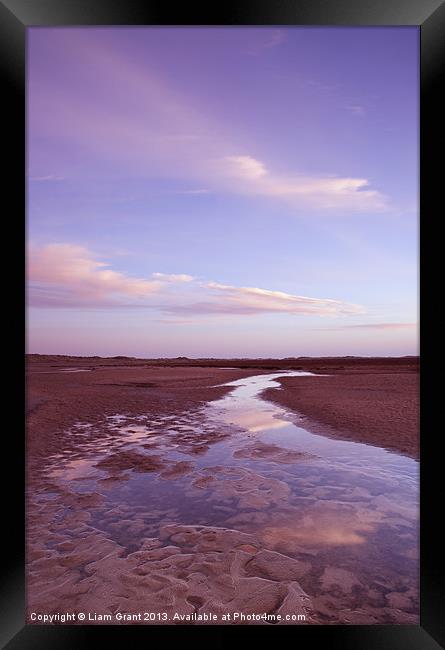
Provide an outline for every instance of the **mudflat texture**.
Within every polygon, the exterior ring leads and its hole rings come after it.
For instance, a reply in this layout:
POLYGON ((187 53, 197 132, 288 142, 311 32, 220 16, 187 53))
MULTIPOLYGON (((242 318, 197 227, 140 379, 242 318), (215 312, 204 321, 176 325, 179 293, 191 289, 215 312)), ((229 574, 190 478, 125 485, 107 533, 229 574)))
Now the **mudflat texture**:
POLYGON ((305 424, 321 432, 392 449, 415 458, 419 457, 419 358, 321 358, 206 360, 194 360, 183 357, 170 360, 159 359, 147 360, 122 357, 113 358, 28 355, 28 389, 27 394, 29 450, 42 453, 60 444, 60 438, 67 426, 80 419, 90 422, 116 412, 136 413, 149 410, 164 414, 193 407, 220 398, 231 389, 220 385, 247 376, 280 370, 303 370, 329 376, 281 378, 282 389, 266 390, 263 397, 308 417, 312 422, 305 424), (70 368, 88 372, 70 372, 70 368))
MULTIPOLYGON (((280 440, 293 410, 312 416, 317 430, 326 426, 326 435, 341 435, 387 447, 396 442, 416 440, 417 368, 416 360, 316 359, 260 360, 157 360, 42 357, 28 357, 27 402, 27 623, 34 623, 30 613, 85 612, 94 616, 87 624, 110 624, 104 617, 124 612, 133 617, 143 610, 155 614, 155 624, 180 624, 184 617, 229 616, 221 624, 237 624, 234 614, 280 616, 279 624, 294 624, 290 614, 307 624, 418 624, 418 563, 416 490, 411 481, 401 484, 393 473, 348 470, 344 464, 337 468, 325 459, 280 440), (285 404, 285 410, 256 397, 240 397, 231 408, 208 404, 238 390, 224 384, 242 378, 241 393, 251 376, 257 386, 259 375, 287 369, 312 371, 320 375, 281 379, 285 390, 269 389, 266 397, 285 404), (335 433, 323 422, 336 423, 335 433)), ((112 625, 127 622, 113 618, 112 625)), ((308 430, 312 419, 302 425, 308 430)))
POLYGON ((195 408, 209 401, 216 400, 231 390, 220 385, 242 377, 257 374, 258 370, 225 370, 217 368, 193 367, 189 368, 177 367, 128 365, 124 362, 97 364, 77 359, 70 363, 55 363, 44 357, 41 361, 28 363, 27 394, 28 461, 32 460, 35 455, 46 455, 49 451, 54 452, 70 444, 69 427, 77 421, 93 423, 100 421, 109 414, 124 413, 128 415, 144 412, 154 412, 160 415, 195 408))
POLYGON ((419 457, 419 381, 417 364, 374 366, 371 361, 368 367, 351 365, 342 369, 332 369, 330 376, 302 377, 292 377, 279 379, 282 389, 269 389, 263 393, 263 397, 308 417, 311 422, 305 422, 304 426, 314 431, 379 446, 405 454, 415 458, 419 457))

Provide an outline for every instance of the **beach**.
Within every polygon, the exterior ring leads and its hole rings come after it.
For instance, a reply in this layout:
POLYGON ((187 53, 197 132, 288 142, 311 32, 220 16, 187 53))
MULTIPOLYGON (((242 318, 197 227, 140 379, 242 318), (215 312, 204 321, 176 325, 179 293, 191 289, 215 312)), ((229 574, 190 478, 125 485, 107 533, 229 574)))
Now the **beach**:
POLYGON ((384 366, 373 365, 371 361, 368 366, 357 367, 351 364, 337 370, 326 376, 317 376, 306 378, 280 378, 281 389, 271 389, 265 393, 264 397, 306 416, 305 426, 311 427, 315 431, 386 448, 415 458, 419 458, 419 381, 417 364, 388 364, 384 366))
POLYGON ((38 614, 54 615, 62 610, 87 613, 91 624, 275 624, 417 623, 418 617, 417 549, 417 436, 414 406, 418 360, 308 359, 278 360, 158 360, 40 357, 28 358, 27 495, 27 539, 28 623, 39 623, 38 614))
POLYGON ((30 455, 45 455, 50 451, 64 448, 71 443, 65 431, 80 419, 89 423, 100 422, 108 415, 124 412, 128 415, 137 415, 148 412, 165 415, 193 408, 222 396, 230 390, 220 385, 228 381, 257 373, 257 371, 221 370, 217 368, 161 366, 147 364, 139 365, 130 360, 96 361, 71 358, 65 361, 40 360, 28 364, 27 394, 28 428, 28 447, 30 455))
POLYGON ((278 370, 302 370, 317 373, 313 378, 280 378, 281 389, 272 389, 262 396, 308 417, 307 425, 323 433, 392 449, 415 458, 419 457, 419 363, 417 358, 387 359, 340 359, 250 360, 190 360, 183 358, 168 360, 108 359, 80 357, 54 357, 30 354, 27 409, 29 413, 29 430, 38 429, 39 436, 29 435, 28 444, 37 453, 45 453, 48 447, 61 444, 63 429, 82 416, 90 422, 119 410, 137 414, 143 409, 166 414, 218 399, 230 390, 222 385, 235 379, 278 370))

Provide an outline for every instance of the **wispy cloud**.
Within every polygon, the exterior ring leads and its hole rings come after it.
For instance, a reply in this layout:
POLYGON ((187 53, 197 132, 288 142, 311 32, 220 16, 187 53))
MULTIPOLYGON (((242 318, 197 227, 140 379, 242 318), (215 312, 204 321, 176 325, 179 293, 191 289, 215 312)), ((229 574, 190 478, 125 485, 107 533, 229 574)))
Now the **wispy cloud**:
POLYGON ((262 178, 268 174, 264 164, 260 161, 248 155, 240 155, 236 156, 228 156, 223 159, 223 162, 227 164, 227 173, 236 177, 249 180, 255 180, 262 178))
POLYGON ((159 318, 161 319, 154 319, 154 322, 159 323, 165 325, 184 325, 195 324, 196 321, 192 318, 187 319, 175 318, 163 318, 165 319, 159 318))
POLYGON ((412 329, 417 327, 417 323, 369 323, 365 324, 344 326, 348 328, 359 329, 371 329, 380 330, 403 329, 412 329))
POLYGON ((172 274, 153 272, 146 278, 141 278, 113 270, 108 263, 96 259, 90 251, 84 247, 63 243, 58 243, 40 247, 30 246, 28 256, 29 296, 31 305, 42 307, 86 307, 90 309, 108 307, 148 307, 167 314, 183 316, 220 315, 246 316, 273 313, 283 313, 297 315, 334 316, 359 314, 364 312, 363 307, 334 299, 309 297, 256 287, 238 287, 211 281, 199 280, 188 274, 172 274))
POLYGON ((322 328, 328 331, 337 330, 353 329, 376 330, 394 330, 413 329, 417 328, 417 323, 364 323, 366 324, 344 325, 338 327, 328 328, 322 328))
POLYGON ((368 180, 363 178, 327 176, 309 176, 300 174, 286 175, 281 175, 270 172, 264 163, 248 155, 226 156, 218 162, 219 172, 231 182, 234 191, 256 194, 286 200, 295 205, 303 205, 327 209, 338 208, 359 211, 382 211, 387 209, 386 198, 378 191, 370 188, 368 180))
POLYGON ((269 313, 280 313, 325 316, 333 316, 362 313, 364 311, 362 307, 337 300, 313 298, 289 294, 284 292, 270 290, 254 287, 239 287, 212 282, 201 283, 204 295, 207 293, 205 300, 188 304, 167 306, 167 310, 173 313, 207 314, 255 315, 269 313))
POLYGON ((176 191, 175 194, 194 195, 202 195, 211 193, 211 191, 212 190, 203 188, 204 189, 200 189, 180 190, 176 191))
MULTIPOLYGON (((369 179, 352 175, 338 176, 333 168, 332 174, 308 174, 302 169, 291 169, 277 174, 266 161, 254 157, 242 143, 243 133, 213 116, 173 85, 167 78, 163 78, 148 65, 141 67, 110 50, 102 43, 89 41, 87 35, 71 35, 70 39, 77 39, 76 56, 85 64, 82 73, 86 86, 97 87, 97 78, 101 79, 101 92, 97 95, 93 92, 79 99, 74 89, 65 88, 62 99, 51 78, 39 82, 38 90, 31 86, 32 106, 30 132, 55 138, 62 143, 69 139, 96 163, 101 159, 106 162, 105 169, 110 170, 109 161, 113 160, 113 169, 147 177, 154 176, 189 184, 193 188, 180 193, 202 196, 212 191, 261 197, 266 196, 275 201, 285 200, 295 208, 365 212, 385 211, 389 202, 377 189, 371 188, 369 179), (116 86, 126 89, 126 94, 132 98, 130 107, 115 98, 116 86)), ((263 45, 266 49, 280 45, 286 35, 283 30, 265 30, 263 45)), ((349 109, 359 114, 363 107, 352 103, 349 109)))
POLYGON ((190 282, 194 280, 193 276, 186 274, 167 274, 158 272, 152 273, 152 277, 168 282, 190 282))
POLYGON ((272 49, 279 46, 286 41, 286 32, 282 29, 268 29, 264 31, 264 37, 249 48, 248 53, 253 56, 259 55, 262 52, 266 50, 272 49))
POLYGON ((365 108, 363 106, 359 105, 348 105, 346 108, 353 114, 362 117, 366 114, 365 108))
POLYGON ((30 245, 28 253, 28 262, 27 269, 30 288, 29 292, 31 304, 42 306, 110 306, 137 303, 158 292, 169 283, 188 282, 192 280, 191 276, 183 275, 156 273, 149 279, 135 277, 110 269, 108 263, 96 259, 87 248, 65 243, 55 243, 39 248, 30 245))
POLYGON ((43 175, 41 176, 32 176, 28 177, 30 181, 35 182, 61 181, 66 179, 62 176, 52 175, 43 175))

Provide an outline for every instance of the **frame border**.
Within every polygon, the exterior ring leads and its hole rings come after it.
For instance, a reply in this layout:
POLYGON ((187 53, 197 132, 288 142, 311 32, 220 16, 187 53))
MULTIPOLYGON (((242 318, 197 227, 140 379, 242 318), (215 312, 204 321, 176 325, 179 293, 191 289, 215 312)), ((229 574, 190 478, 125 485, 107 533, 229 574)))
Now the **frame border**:
MULTIPOLYGON (((420 124, 420 208, 424 216, 420 227, 421 313, 428 326, 437 321, 435 301, 427 301, 428 291, 435 298, 431 286, 438 275, 441 258, 438 233, 435 238, 430 217, 426 225, 427 216, 437 209, 441 185, 440 168, 431 161, 445 111, 440 95, 440 72, 444 62, 444 47, 445 5, 442 0, 298 0, 275 3, 258 0, 254 7, 251 2, 223 3, 213 7, 183 6, 174 9, 159 2, 109 0, 0 0, 0 66, 8 88, 6 112, 8 164, 6 190, 14 215, 25 212, 25 220, 16 220, 17 229, 11 242, 12 250, 23 250, 26 218, 25 177, 25 80, 26 32, 28 27, 53 26, 133 25, 224 26, 274 25, 353 26, 418 26, 420 35, 420 85, 421 101, 420 124), (433 241, 437 247, 437 254, 433 255, 433 241), (424 263, 428 247, 428 268, 424 263)), ((324 643, 347 650, 412 650, 435 650, 445 646, 445 623, 442 609, 443 591, 440 575, 442 564, 431 505, 441 508, 440 461, 438 442, 433 437, 440 411, 430 396, 436 387, 431 371, 439 370, 438 341, 423 335, 420 346, 424 367, 421 379, 422 414, 421 419, 421 625, 415 626, 296 626, 272 629, 261 625, 261 640, 274 642, 283 630, 301 643, 324 643)), ((97 645, 107 627, 112 627, 112 647, 120 647, 149 628, 150 640, 160 639, 162 643, 189 640, 199 637, 199 644, 226 647, 239 635, 252 642, 260 626, 207 627, 85 626, 31 626, 24 623, 25 584, 24 579, 24 506, 22 498, 8 499, 8 495, 23 494, 25 444, 23 438, 12 435, 14 446, 7 450, 16 461, 16 469, 5 490, 6 522, 16 522, 7 533, 7 546, 0 592, 0 608, 2 619, 0 642, 10 650, 63 648, 67 650, 97 645)), ((21 332, 10 326, 20 338, 17 347, 11 347, 23 364, 23 333, 26 329, 24 321, 21 332)), ((15 413, 20 411, 18 392, 10 389, 9 401, 15 413)), ((16 275, 18 288, 14 296, 22 296, 24 275, 22 270, 16 275)), ((20 372, 23 366, 11 357, 11 364, 20 372)), ((18 310, 24 306, 19 299, 18 310)))

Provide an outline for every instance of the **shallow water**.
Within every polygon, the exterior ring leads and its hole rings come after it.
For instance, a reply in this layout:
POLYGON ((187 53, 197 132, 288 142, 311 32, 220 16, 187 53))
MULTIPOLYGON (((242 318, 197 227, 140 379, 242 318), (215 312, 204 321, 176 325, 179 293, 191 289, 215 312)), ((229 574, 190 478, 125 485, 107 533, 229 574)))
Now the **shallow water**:
MULTIPOLYGON (((301 580, 301 585, 314 600, 320 619, 335 623, 339 610, 341 622, 392 622, 388 612, 396 612, 396 621, 412 622, 418 612, 418 462, 378 447, 317 435, 304 429, 304 419, 259 396, 264 389, 281 386, 275 379, 284 376, 304 376, 312 373, 291 371, 245 378, 226 384, 234 388, 231 393, 195 412, 155 418, 143 415, 133 419, 121 414, 108 417, 101 427, 100 435, 92 436, 96 426, 79 423, 72 433, 76 440, 76 451, 50 458, 46 472, 47 478, 72 495, 100 495, 89 509, 91 526, 131 552, 138 549, 147 537, 157 537, 161 527, 171 523, 198 526, 216 526, 255 534, 264 547, 310 563, 310 569, 301 580)), ((58 527, 58 534, 63 533, 63 522, 58 527)), ((48 491, 40 503, 47 503, 48 491)))

